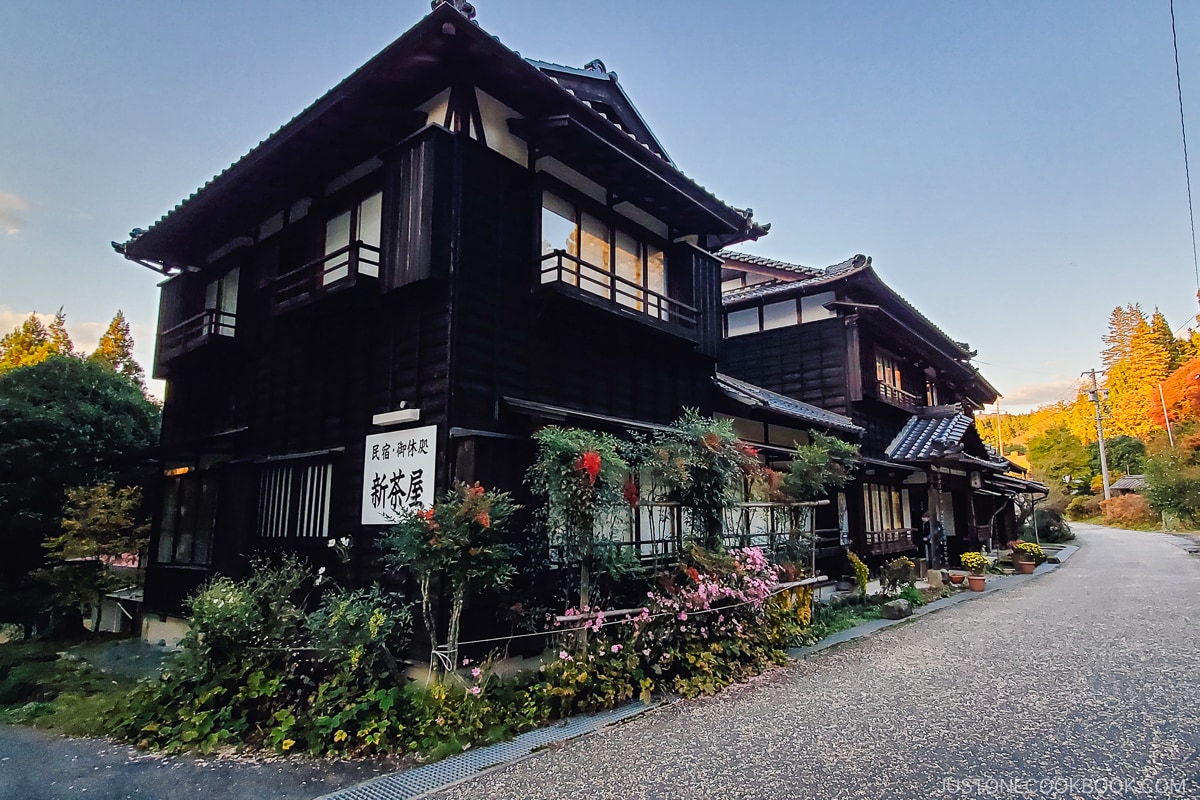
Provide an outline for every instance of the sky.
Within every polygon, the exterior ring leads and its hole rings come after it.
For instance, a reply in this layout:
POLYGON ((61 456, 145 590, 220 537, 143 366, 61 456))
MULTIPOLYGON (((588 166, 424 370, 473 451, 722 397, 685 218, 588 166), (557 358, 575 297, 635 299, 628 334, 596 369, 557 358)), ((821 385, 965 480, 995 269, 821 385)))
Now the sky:
MULTIPOLYGON (((977 367, 1003 394, 1008 412, 1071 397, 1080 372, 1097 366, 1108 313, 1125 302, 1161 309, 1178 329, 1198 312, 1168 0, 937 2, 836 2, 736 3, 725 0, 607 0, 601 3, 475 0, 480 25, 526 57, 580 67, 597 56, 612 70, 680 169, 735 207, 751 207, 773 230, 745 251, 820 268, 865 253, 883 278, 953 337, 978 349, 977 367)), ((132 321, 138 360, 150 367, 160 275, 114 255, 109 243, 153 222, 397 37, 430 9, 427 0, 260 0, 171 2, 131 0, 8 0, 0 5, 0 332, 9 330, 30 313, 64 309, 76 344, 90 348, 118 308, 132 321)), ((1200 191, 1200 3, 1183 1, 1175 8, 1185 109, 1192 127, 1192 173, 1200 191)))

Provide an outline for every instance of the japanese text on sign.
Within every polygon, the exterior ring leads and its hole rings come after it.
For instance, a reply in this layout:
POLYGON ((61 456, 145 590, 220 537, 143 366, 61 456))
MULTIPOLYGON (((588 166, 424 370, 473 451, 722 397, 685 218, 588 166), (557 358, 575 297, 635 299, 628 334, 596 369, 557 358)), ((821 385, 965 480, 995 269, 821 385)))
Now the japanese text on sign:
POLYGON ((361 524, 391 524, 397 521, 406 509, 426 509, 432 506, 434 497, 434 477, 436 457, 436 425, 366 436, 362 513, 361 524))

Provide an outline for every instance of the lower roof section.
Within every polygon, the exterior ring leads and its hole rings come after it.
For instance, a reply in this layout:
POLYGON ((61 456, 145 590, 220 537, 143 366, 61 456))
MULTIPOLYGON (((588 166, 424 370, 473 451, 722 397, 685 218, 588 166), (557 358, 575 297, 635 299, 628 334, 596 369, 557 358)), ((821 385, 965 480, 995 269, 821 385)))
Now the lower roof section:
POLYGON ((847 417, 737 379, 718 372, 715 378, 716 386, 721 393, 742 405, 753 408, 764 408, 791 418, 808 425, 858 435, 864 430, 847 417))

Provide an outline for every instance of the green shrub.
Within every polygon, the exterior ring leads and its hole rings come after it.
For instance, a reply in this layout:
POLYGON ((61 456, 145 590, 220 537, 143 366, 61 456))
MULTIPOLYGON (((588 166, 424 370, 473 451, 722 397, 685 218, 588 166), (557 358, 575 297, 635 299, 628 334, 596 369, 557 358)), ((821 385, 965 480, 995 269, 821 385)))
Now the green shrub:
POLYGON ((1101 512, 1100 500, 1092 495, 1075 496, 1067 506, 1065 512, 1065 516, 1071 520, 1076 520, 1091 519, 1100 516, 1101 512))
POLYGON ((908 583, 903 587, 899 593, 899 598, 907 600, 915 607, 919 607, 925 605, 926 601, 920 592, 912 583, 908 583))
POLYGON ((167 665, 159 681, 141 687, 118 731, 133 741, 174 751, 194 749, 205 753, 224 745, 329 754, 359 754, 397 749, 403 727, 399 680, 391 653, 402 647, 411 622, 408 610, 377 590, 329 593, 312 615, 305 614, 297 596, 307 579, 306 570, 295 557, 286 557, 278 566, 256 561, 251 576, 243 581, 217 577, 191 600, 192 626, 178 655, 167 665))
POLYGON ((903 587, 910 586, 916 581, 916 565, 909 557, 901 556, 885 563, 880 573, 881 581, 881 587, 884 593, 890 595, 894 594, 903 587))

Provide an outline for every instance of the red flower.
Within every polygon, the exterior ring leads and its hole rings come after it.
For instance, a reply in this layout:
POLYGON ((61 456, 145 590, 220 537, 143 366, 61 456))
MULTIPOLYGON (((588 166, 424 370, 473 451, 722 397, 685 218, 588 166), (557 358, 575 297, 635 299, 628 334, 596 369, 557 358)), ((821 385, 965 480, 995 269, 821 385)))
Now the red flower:
POLYGON ((632 507, 637 507, 639 500, 639 489, 632 476, 628 476, 623 487, 623 496, 628 505, 632 507))
POLYGON ((743 454, 751 458, 757 458, 759 454, 759 450, 751 445, 746 443, 741 443, 740 448, 743 454))
POLYGON ((478 481, 469 489, 471 496, 479 496, 484 494, 485 490, 478 481))
POLYGON ((434 509, 432 507, 422 511, 417 512, 420 517, 427 521, 433 520, 435 513, 434 509))
POLYGON ((590 484, 594 485, 601 467, 601 457, 599 453, 595 451, 587 451, 575 462, 575 468, 587 474, 590 484))
POLYGON ((490 515, 488 511, 480 511, 476 516, 475 519, 483 528, 490 528, 490 515))

